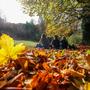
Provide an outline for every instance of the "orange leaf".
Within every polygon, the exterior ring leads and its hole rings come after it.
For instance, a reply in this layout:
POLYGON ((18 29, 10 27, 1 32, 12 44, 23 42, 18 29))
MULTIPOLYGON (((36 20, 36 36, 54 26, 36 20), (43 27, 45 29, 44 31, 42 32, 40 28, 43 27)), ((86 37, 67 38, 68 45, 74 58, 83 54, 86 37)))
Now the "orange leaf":
POLYGON ((26 60, 24 64, 24 69, 27 69, 28 67, 28 61, 26 60))
POLYGON ((46 71, 50 71, 51 69, 49 65, 45 62, 43 63, 43 67, 46 71))

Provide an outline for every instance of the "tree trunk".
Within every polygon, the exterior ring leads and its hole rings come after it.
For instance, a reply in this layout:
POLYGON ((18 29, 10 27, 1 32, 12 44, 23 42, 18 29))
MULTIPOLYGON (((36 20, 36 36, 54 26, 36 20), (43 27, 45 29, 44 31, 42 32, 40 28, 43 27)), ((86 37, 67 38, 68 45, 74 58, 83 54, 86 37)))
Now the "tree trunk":
POLYGON ((83 17, 82 20, 83 18, 82 22, 83 36, 82 43, 86 45, 90 45, 90 2, 89 4, 83 7, 83 15, 82 13, 83 17))

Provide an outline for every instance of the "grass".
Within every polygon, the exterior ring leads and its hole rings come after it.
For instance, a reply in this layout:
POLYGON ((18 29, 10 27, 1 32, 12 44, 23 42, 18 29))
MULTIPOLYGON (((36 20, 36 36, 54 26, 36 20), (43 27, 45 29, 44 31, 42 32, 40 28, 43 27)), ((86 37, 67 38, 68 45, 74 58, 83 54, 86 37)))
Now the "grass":
POLYGON ((37 42, 24 40, 15 40, 15 43, 23 43, 28 47, 35 47, 37 43, 37 42))

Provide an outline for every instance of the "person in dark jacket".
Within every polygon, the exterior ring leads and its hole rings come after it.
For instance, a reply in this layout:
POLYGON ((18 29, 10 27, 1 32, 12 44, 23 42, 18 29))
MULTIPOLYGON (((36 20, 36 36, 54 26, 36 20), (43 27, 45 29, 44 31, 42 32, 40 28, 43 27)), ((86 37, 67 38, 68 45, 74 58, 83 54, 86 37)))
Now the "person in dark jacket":
POLYGON ((66 38, 67 37, 62 37, 61 41, 60 41, 62 44, 62 49, 67 49, 68 47, 68 42, 66 38))
POLYGON ((47 34, 42 34, 39 42, 42 44, 43 48, 48 49, 49 47, 49 40, 47 36, 45 35, 47 34))
POLYGON ((60 45, 60 43, 59 38, 56 34, 54 40, 52 40, 52 47, 56 49, 59 49, 60 45))

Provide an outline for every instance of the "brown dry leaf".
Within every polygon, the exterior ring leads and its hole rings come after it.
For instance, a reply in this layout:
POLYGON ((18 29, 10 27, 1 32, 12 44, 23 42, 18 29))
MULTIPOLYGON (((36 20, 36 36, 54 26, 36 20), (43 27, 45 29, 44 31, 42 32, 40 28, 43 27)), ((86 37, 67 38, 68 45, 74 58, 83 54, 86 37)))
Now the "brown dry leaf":
POLYGON ((51 69, 49 65, 45 62, 43 64, 43 68, 47 71, 51 71, 51 69))
POLYGON ((9 86, 11 86, 15 87, 19 84, 21 84, 23 79, 22 78, 24 74, 22 73, 20 73, 8 81, 6 85, 9 86))
POLYGON ((76 71, 72 69, 69 69, 69 73, 70 72, 72 76, 82 78, 85 76, 83 74, 76 71))
POLYGON ((25 81, 26 87, 27 89, 32 90, 32 84, 31 86, 32 79, 28 79, 25 81))
POLYGON ((75 86, 77 89, 81 90, 80 87, 84 84, 82 83, 78 80, 74 78, 72 83, 74 87, 75 86))
POLYGON ((87 56, 86 57, 87 63, 88 63, 90 67, 90 55, 89 55, 87 56))
POLYGON ((45 80, 48 74, 47 72, 38 72, 37 74, 33 76, 31 84, 32 89, 39 90, 46 90, 47 86, 47 82, 45 80))
POLYGON ((30 63, 35 65, 35 62, 33 60, 29 60, 29 64, 30 63))
POLYGON ((24 71, 28 70, 28 65, 29 59, 28 59, 24 57, 25 58, 20 58, 19 57, 18 62, 24 71))
POLYGON ((4 87, 7 83, 7 81, 5 79, 4 81, 0 81, 0 89, 4 87))

